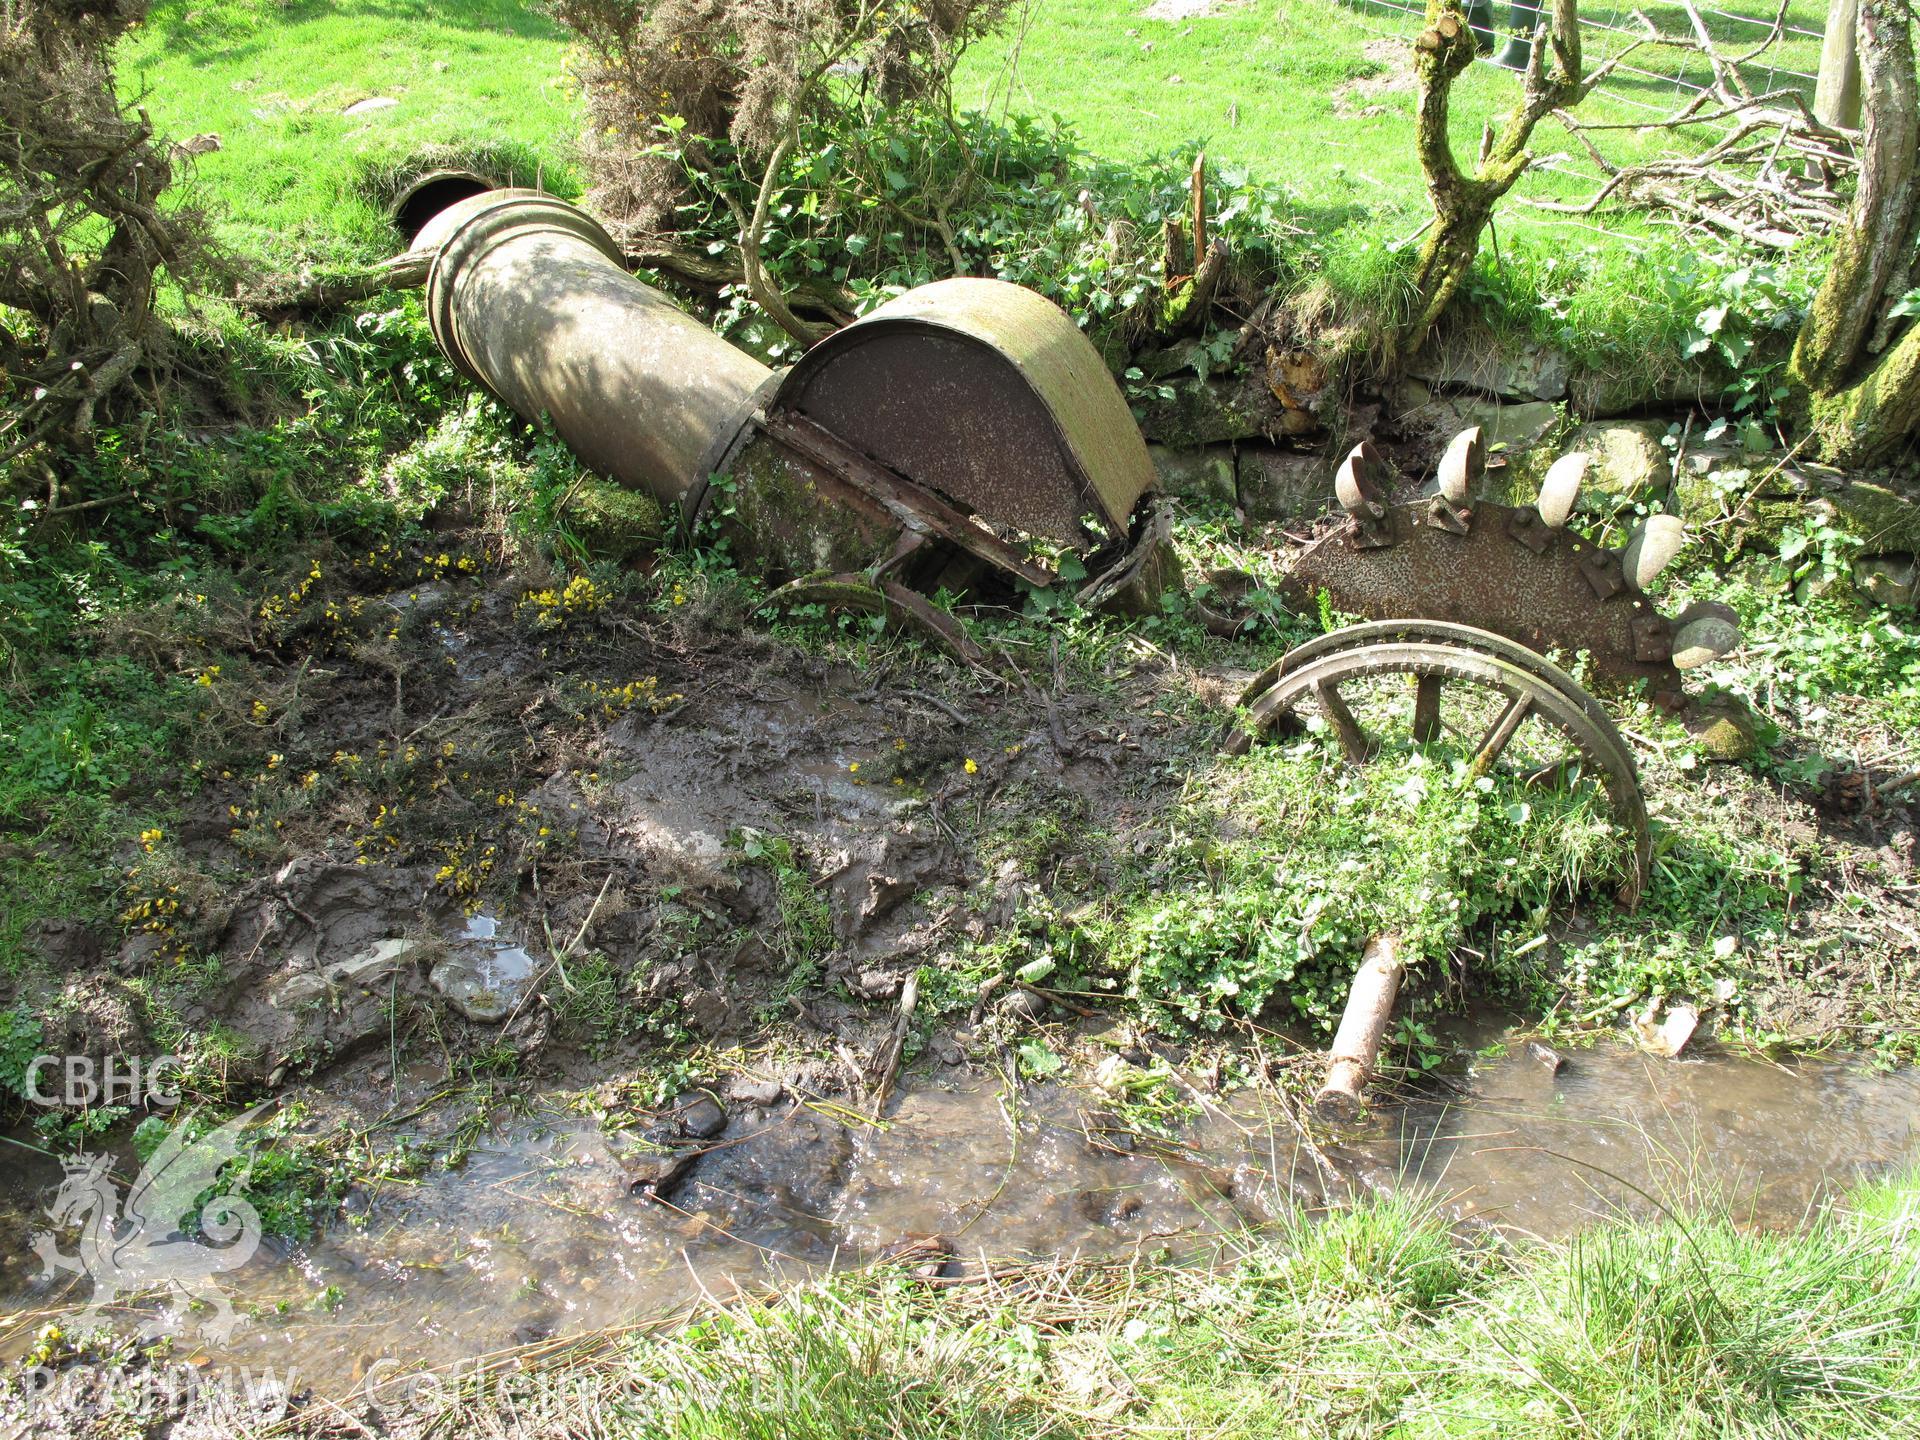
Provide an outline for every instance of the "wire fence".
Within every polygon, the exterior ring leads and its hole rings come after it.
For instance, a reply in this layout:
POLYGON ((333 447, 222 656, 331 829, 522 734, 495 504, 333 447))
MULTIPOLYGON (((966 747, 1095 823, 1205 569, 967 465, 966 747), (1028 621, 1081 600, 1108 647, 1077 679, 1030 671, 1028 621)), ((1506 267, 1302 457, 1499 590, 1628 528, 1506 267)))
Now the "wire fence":
MULTIPOLYGON (((1704 30, 1722 64, 1735 70, 1751 95, 1789 104, 1796 93, 1811 105, 1816 85, 1825 16, 1825 0, 1783 0, 1761 13, 1742 13, 1695 0, 1691 7, 1668 0, 1638 6, 1608 0, 1581 8, 1582 52, 1588 72, 1629 49, 1580 108, 1577 119, 1588 131, 1574 151, 1540 156, 1536 166, 1596 186, 1606 179, 1586 151, 1589 143, 1615 164, 1645 157, 1652 149, 1695 151, 1730 132, 1740 122, 1719 100, 1713 64, 1699 42, 1698 30, 1704 30), (1663 128, 1691 104, 1696 115, 1684 128, 1663 128)), ((1409 40, 1426 26, 1424 0, 1342 0, 1365 27, 1381 35, 1409 40)), ((1531 0, 1510 12, 1508 0, 1491 0, 1496 55, 1509 34, 1527 32, 1541 15, 1547 0, 1531 0)), ((1481 66, 1494 67, 1492 55, 1481 66)))
MULTIPOLYGON (((1669 114, 1691 94, 1711 94, 1712 67, 1694 44, 1692 23, 1682 6, 1667 4, 1632 7, 1611 3, 1579 13, 1584 49, 1591 67, 1640 41, 1639 58, 1622 61, 1600 88, 1614 99, 1650 112, 1669 114), (1667 91, 1666 104, 1636 91, 1667 91), (1681 43, 1649 40, 1650 33, 1681 43)), ((1795 90, 1812 99, 1823 32, 1807 22, 1821 18, 1820 11, 1801 0, 1764 14, 1742 14, 1706 5, 1694 5, 1716 46, 1733 61, 1755 94, 1795 90)), ((1425 6, 1408 0, 1348 0, 1382 34, 1411 36, 1424 26, 1425 6)), ((1495 0, 1493 27, 1498 37, 1516 28, 1504 23, 1508 5, 1495 0)))

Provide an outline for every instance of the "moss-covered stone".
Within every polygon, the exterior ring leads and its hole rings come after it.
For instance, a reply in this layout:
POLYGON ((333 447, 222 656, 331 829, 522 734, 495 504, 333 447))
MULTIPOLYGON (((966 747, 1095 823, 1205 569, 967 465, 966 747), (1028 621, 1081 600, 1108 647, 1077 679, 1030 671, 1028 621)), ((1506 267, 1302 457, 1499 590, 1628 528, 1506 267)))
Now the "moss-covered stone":
POLYGON ((1686 714, 1684 722, 1708 759, 1719 762, 1738 763, 1753 759, 1762 750, 1755 718, 1740 702, 1731 699, 1697 702, 1686 714))
POLYGON ((1231 447, 1217 446, 1194 449, 1175 449, 1160 445, 1149 445, 1148 452, 1157 474, 1161 493, 1176 497, 1233 504, 1236 498, 1235 457, 1231 447))
POLYGON ((1444 322, 1411 359, 1408 369, 1410 375, 1443 390, 1467 390, 1511 400, 1557 400, 1567 395, 1570 372, 1570 361, 1564 350, 1526 338, 1499 334, 1482 322, 1466 319, 1452 323, 1444 322))
POLYGON ((1687 407, 1715 408, 1723 400, 1726 381, 1700 367, 1689 366, 1670 370, 1648 363, 1602 368, 1589 366, 1577 369, 1570 381, 1568 393, 1571 410, 1591 420, 1687 407))
POLYGON ((1665 491, 1672 477, 1672 456, 1663 443, 1669 427, 1664 421, 1614 421, 1583 425, 1570 434, 1561 447, 1563 453, 1584 452, 1593 459, 1587 485, 1624 500, 1645 500, 1665 491))
POLYGON ((1920 501, 1910 494, 1904 494, 1886 485, 1854 480, 1823 497, 1832 506, 1836 523, 1859 538, 1872 552, 1920 552, 1920 501))
POLYGON ((1334 502, 1333 473, 1340 455, 1331 450, 1314 453, 1293 452, 1265 446, 1251 446, 1240 449, 1236 464, 1237 502, 1249 519, 1307 522, 1317 519, 1334 502))
POLYGON ((1171 398, 1155 398, 1141 407, 1140 426, 1149 441, 1177 449, 1190 449, 1213 444, 1297 434, 1313 429, 1317 423, 1308 412, 1287 409, 1258 374, 1246 373, 1201 381, 1190 373, 1183 379, 1170 379, 1171 398))

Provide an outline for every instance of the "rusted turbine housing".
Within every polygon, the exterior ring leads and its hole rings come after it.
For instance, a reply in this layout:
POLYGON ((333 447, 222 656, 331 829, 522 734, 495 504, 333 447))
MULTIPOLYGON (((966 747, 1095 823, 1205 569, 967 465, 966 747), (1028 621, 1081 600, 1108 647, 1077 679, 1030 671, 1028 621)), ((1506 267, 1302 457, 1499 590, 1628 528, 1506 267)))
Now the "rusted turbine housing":
POLYGON ((437 252, 428 278, 427 312, 435 339, 457 367, 525 418, 544 416, 589 467, 678 508, 689 526, 704 515, 734 542, 734 554, 773 579, 827 572, 883 572, 918 589, 967 590, 988 579, 1046 585, 1058 577, 1044 555, 1059 547, 1128 564, 1127 542, 1161 533, 1134 512, 1155 477, 1142 437, 1099 354, 1058 306, 1018 286, 976 278, 941 282, 908 292, 824 340, 783 375, 734 348, 626 271, 617 244, 583 211, 535 191, 496 191, 454 204, 421 230, 415 248, 437 252))

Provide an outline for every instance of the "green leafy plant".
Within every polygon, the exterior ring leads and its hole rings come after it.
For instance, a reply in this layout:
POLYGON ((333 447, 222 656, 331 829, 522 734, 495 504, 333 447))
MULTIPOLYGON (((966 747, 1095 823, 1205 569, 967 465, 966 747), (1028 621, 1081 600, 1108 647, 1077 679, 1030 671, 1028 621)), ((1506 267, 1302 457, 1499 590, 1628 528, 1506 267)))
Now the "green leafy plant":
POLYGON ((42 1053, 43 1031, 40 1021, 26 1007, 17 1005, 0 1012, 0 1093, 10 1098, 25 1100, 28 1089, 28 1072, 34 1060, 42 1053))

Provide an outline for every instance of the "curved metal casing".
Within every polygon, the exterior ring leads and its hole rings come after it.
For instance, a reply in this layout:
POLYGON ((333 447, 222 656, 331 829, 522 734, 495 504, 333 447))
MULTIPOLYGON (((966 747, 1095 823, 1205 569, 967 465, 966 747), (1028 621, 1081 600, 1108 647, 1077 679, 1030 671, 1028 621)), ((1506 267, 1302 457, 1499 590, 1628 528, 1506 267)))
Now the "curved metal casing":
POLYGON ((1057 577, 1029 548, 1040 539, 1087 553, 1127 541, 1135 507, 1156 477, 1141 434, 1100 355, 1064 312, 1041 296, 1005 282, 971 279, 938 282, 906 293, 816 345, 784 376, 736 349, 626 270, 617 244, 583 211, 535 190, 499 190, 458 201, 421 228, 413 249, 433 254, 426 305, 433 336, 455 366, 524 418, 548 417, 563 440, 592 469, 677 507, 688 524, 709 507, 709 480, 723 478, 732 501, 716 513, 739 558, 773 577, 891 568, 908 583, 962 589, 987 572, 1043 586, 1057 577))
POLYGON ((1142 435, 1100 354, 1065 312, 1046 298, 1020 286, 996 280, 960 277, 914 288, 818 343, 786 374, 769 407, 802 415, 888 469, 984 518, 1077 548, 1125 536, 1134 507, 1156 478, 1142 435), (1082 520, 1091 516, 1106 534, 1089 534, 1082 520))
POLYGON ((502 190, 471 197, 439 213, 420 231, 414 249, 438 251, 428 275, 426 309, 433 336, 455 366, 524 418, 548 416, 561 438, 590 468, 678 507, 707 475, 702 467, 751 414, 753 397, 772 372, 628 273, 619 248, 600 225, 575 207, 537 191, 502 190))

